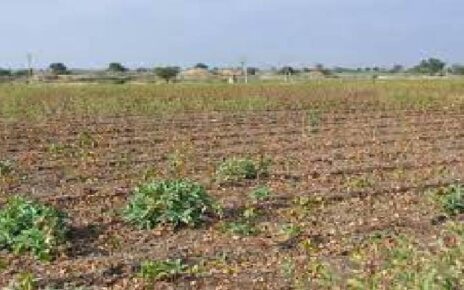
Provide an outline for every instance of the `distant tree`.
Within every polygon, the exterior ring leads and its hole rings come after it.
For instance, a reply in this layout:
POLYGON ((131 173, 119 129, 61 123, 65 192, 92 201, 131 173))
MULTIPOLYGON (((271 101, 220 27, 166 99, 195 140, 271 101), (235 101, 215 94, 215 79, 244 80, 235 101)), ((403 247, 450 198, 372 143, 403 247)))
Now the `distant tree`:
POLYGON ((22 69, 20 70, 16 70, 12 72, 12 75, 15 77, 22 77, 29 76, 30 74, 30 70, 26 69, 22 69))
POLYGON ((297 73, 297 70, 294 68, 290 66, 286 66, 282 67, 279 71, 280 74, 288 75, 292 75, 297 73))
POLYGON ((108 71, 118 73, 120 73, 128 71, 128 69, 121 64, 116 62, 112 62, 114 63, 110 63, 108 67, 108 71))
POLYGON ((380 67, 375 66, 375 67, 372 68, 372 71, 377 72, 379 72, 381 70, 380 67))
POLYGON ((323 64, 318 63, 317 65, 316 63, 315 69, 319 71, 323 71, 325 69, 323 64))
POLYGON ((403 66, 399 64, 395 64, 390 70, 391 73, 398 73, 403 71, 404 69, 404 67, 403 66))
POLYGON ((71 73, 67 70, 69 69, 62 63, 54 63, 50 64, 49 68, 52 73, 56 75, 65 75, 71 73))
POLYGON ((12 74, 11 70, 7 70, 7 69, 0 68, 0 77, 12 76, 10 75, 12 74))
POLYGON ((159 67, 155 68, 155 74, 160 78, 164 80, 168 83, 172 80, 175 79, 180 72, 180 68, 178 67, 173 66, 169 66, 167 67, 159 67))
POLYGON ((464 65, 456 64, 454 64, 450 69, 450 73, 457 75, 464 75, 464 65))
POLYGON ((446 63, 436 58, 431 58, 423 60, 422 60, 419 65, 418 65, 413 68, 413 71, 420 73, 434 75, 441 73, 443 73, 446 63))
POLYGON ((193 67, 199 69, 203 69, 207 70, 209 67, 209 66, 203 63, 198 63, 193 67))
POLYGON ((259 68, 253 67, 247 67, 247 72, 248 74, 253 76, 257 74, 259 72, 259 68))

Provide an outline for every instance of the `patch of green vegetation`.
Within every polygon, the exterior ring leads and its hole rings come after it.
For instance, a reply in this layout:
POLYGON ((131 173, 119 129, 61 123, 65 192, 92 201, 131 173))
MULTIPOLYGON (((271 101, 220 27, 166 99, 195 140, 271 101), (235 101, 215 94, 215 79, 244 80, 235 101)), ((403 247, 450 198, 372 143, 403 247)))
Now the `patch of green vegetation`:
POLYGON ((35 276, 31 273, 22 273, 16 276, 14 280, 9 283, 8 287, 4 288, 7 290, 33 290, 38 289, 37 280, 35 276))
POLYGON ((245 236, 250 236, 255 235, 259 233, 259 230, 250 222, 245 219, 242 219, 238 221, 228 222, 223 224, 222 230, 229 233, 234 235, 245 236))
POLYGON ((309 133, 316 133, 320 130, 319 129, 321 122, 321 112, 318 110, 316 110, 312 109, 307 112, 307 118, 309 129, 309 133))
POLYGON ((209 212, 213 212, 215 207, 213 200, 209 197, 206 191, 201 185, 185 180, 169 180, 165 181, 157 181, 141 185, 135 189, 133 196, 124 211, 124 216, 126 220, 142 229, 151 229, 161 224, 167 225, 171 225, 175 227, 182 225, 195 226, 201 223, 205 214, 209 212))
POLYGON ((256 179, 260 177, 266 177, 269 173, 269 168, 271 161, 268 159, 261 158, 259 161, 255 161, 249 158, 234 158, 227 159, 222 163, 221 163, 216 172, 216 176, 219 181, 224 182, 236 182, 248 179, 256 179))
POLYGON ((443 208, 448 214, 453 215, 464 213, 464 187, 460 185, 451 185, 451 186, 441 189, 437 191, 441 204, 443 208))
POLYGON ((0 211, 0 247, 12 251, 18 255, 28 250, 40 260, 48 260, 52 259, 57 246, 65 242, 68 230, 66 222, 66 216, 61 212, 51 207, 32 201, 27 200, 21 197, 12 197, 0 211))
POLYGON ((0 177, 3 176, 5 176, 9 174, 13 171, 13 165, 11 161, 7 160, 0 160, 0 177))
POLYGON ((182 274, 186 273, 188 266, 183 263, 181 259, 175 259, 177 260, 153 261, 146 261, 141 264, 139 272, 139 276, 143 278, 143 279, 155 281, 172 279, 182 274))
POLYGON ((371 180, 368 176, 352 176, 354 177, 349 177, 346 179, 345 186, 348 190, 361 190, 366 189, 373 186, 375 181, 371 180))
POLYGON ((356 254, 353 261, 363 269, 357 272, 347 281, 351 289, 461 289, 464 285, 464 279, 462 275, 464 268, 464 251, 463 236, 447 231, 447 238, 441 239, 435 251, 426 249, 417 244, 413 239, 405 237, 398 237, 387 242, 385 240, 370 244, 369 246, 356 254))
POLYGON ((302 232, 302 228, 299 226, 291 223, 289 224, 284 224, 280 229, 280 233, 286 237, 288 239, 299 236, 302 232))
POLYGON ((257 202, 262 201, 268 200, 271 196, 272 195, 272 191, 267 187, 263 186, 261 186, 250 192, 250 194, 249 194, 252 199, 257 202))

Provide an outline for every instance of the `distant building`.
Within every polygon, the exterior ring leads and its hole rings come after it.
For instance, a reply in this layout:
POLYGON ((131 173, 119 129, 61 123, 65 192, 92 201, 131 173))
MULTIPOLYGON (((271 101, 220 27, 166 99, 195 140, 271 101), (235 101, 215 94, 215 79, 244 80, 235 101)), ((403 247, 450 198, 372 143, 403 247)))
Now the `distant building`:
POLYGON ((314 69, 307 72, 307 75, 309 79, 323 79, 327 77, 327 73, 321 70, 317 69, 314 69))
POLYGON ((191 68, 185 70, 180 73, 180 78, 183 80, 207 80, 212 78, 213 76, 207 69, 201 68, 191 68))
POLYGON ((227 81, 232 84, 232 83, 236 83, 238 80, 240 78, 244 76, 244 73, 242 69, 225 68, 223 69, 219 69, 215 72, 218 77, 223 80, 227 81))

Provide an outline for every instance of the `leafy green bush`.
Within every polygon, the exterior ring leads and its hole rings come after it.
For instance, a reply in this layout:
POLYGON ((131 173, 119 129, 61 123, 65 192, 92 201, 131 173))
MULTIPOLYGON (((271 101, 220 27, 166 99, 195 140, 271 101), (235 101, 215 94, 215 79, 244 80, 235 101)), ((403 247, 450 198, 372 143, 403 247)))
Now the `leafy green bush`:
POLYGON ((177 259, 178 260, 154 261, 146 261, 142 263, 140 269, 139 274, 142 278, 156 281, 161 280, 172 278, 180 275, 184 273, 187 269, 187 265, 183 264, 181 260, 177 259))
POLYGON ((213 200, 207 194, 204 188, 199 184, 183 180, 169 181, 157 181, 145 184, 135 189, 134 194, 124 212, 125 219, 129 222, 136 225, 142 229, 150 229, 160 224, 169 224, 176 227, 182 224, 190 226, 198 225, 202 220, 203 215, 214 208, 213 200))
POLYGON ((251 159, 247 158, 240 159, 235 157, 226 160, 222 163, 220 165, 216 172, 217 179, 222 182, 235 182, 240 181, 246 179, 255 179, 259 177, 268 175, 270 162, 269 160, 261 160, 257 162, 251 159))
POLYGON ((464 213, 464 188, 460 185, 452 185, 440 191, 439 193, 442 197, 441 201, 442 205, 446 212, 450 214, 457 214, 464 213))
POLYGON ((15 197, 10 199, 4 207, 0 211, 0 248, 11 250, 18 254, 28 251, 32 252, 35 256, 41 260, 50 260, 55 252, 55 247, 64 242, 67 231, 67 227, 64 214, 51 207, 32 201, 27 200, 21 197, 15 197))

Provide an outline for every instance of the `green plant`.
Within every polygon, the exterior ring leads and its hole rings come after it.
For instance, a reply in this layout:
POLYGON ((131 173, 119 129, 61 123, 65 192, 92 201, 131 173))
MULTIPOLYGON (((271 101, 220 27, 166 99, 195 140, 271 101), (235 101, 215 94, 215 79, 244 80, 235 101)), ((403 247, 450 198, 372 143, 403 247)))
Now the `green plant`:
POLYGON ((280 230, 281 234, 282 234, 288 238, 286 239, 290 239, 294 237, 298 236, 302 233, 302 229, 300 226, 293 224, 286 224, 282 226, 280 230))
POLYGON ((437 193, 441 196, 441 202, 443 207, 446 212, 452 215, 457 214, 464 213, 464 187, 460 185, 452 185, 448 187, 438 191, 437 193))
POLYGON ((10 282, 8 287, 2 289, 11 290, 33 290, 38 289, 36 278, 32 273, 21 273, 16 276, 15 279, 10 282))
POLYGON ((159 67, 155 68, 155 74, 160 78, 164 80, 168 83, 172 80, 176 78, 180 71, 180 69, 179 67, 175 67, 169 66, 167 67, 159 67))
POLYGON ((5 176, 9 174, 13 171, 13 165, 11 161, 7 160, 0 160, 0 177, 3 176, 5 176))
POLYGON ((0 248, 11 250, 18 254, 28 251, 32 252, 35 256, 41 260, 50 260, 55 252, 55 248, 64 242, 68 229, 66 223, 66 216, 62 213, 51 207, 32 201, 27 200, 21 197, 15 197, 8 200, 7 204, 0 210, 0 248))
POLYGON ((239 220, 241 221, 229 222, 225 223, 222 228, 222 230, 229 233, 234 235, 247 236, 251 236, 256 234, 259 232, 257 228, 251 223, 249 221, 243 220, 239 220))
POLYGON ((202 217, 208 212, 214 212, 214 203, 202 186, 196 183, 184 180, 169 180, 165 181, 157 181, 141 185, 135 189, 133 196, 129 203, 124 211, 125 220, 143 229, 150 229, 160 224, 169 224, 176 227, 182 224, 190 226, 196 226, 202 222, 202 217))
POLYGON ((162 280, 171 279, 182 274, 186 272, 188 266, 183 263, 181 259, 172 260, 168 260, 162 261, 146 261, 141 264, 139 272, 139 276, 143 278, 143 279, 147 279, 157 281, 162 280))
POLYGON ((237 158, 233 157, 233 158, 228 159, 221 163, 216 172, 217 179, 222 182, 235 182, 240 181, 246 179, 255 179, 259 177, 269 175, 269 170, 270 160, 262 158, 257 162, 249 158, 237 158))
POLYGON ((309 132, 311 133, 315 133, 319 131, 319 127, 321 122, 321 114, 319 110, 309 110, 307 114, 307 116, 309 127, 309 132))
POLYGON ((272 194, 271 190, 268 187, 262 186, 260 187, 259 187, 254 190, 249 194, 251 198, 255 201, 264 201, 268 199, 269 199, 272 194))

